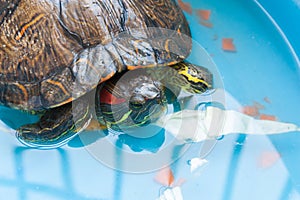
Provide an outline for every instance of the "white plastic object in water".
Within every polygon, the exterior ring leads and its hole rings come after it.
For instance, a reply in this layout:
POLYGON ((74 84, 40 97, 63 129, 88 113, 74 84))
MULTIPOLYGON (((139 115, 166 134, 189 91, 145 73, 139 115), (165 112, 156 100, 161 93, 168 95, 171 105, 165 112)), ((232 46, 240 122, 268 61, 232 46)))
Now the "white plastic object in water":
POLYGON ((174 113, 166 115, 160 118, 156 123, 159 126, 163 127, 170 133, 176 137, 179 141, 184 142, 198 142, 203 141, 209 139, 215 139, 219 136, 224 135, 235 133, 254 134, 264 135, 269 134, 278 134, 288 132, 296 131, 300 131, 299 126, 291 123, 287 123, 275 121, 263 120, 256 119, 252 117, 236 111, 232 110, 224 110, 217 107, 208 106, 206 110, 202 111, 198 110, 184 110, 174 113), (217 129, 214 127, 218 126, 220 127, 217 129), (214 130, 219 130, 217 132, 214 130))
POLYGON ((182 191, 181 193, 181 188, 177 186, 178 187, 170 188, 166 189, 164 192, 157 200, 183 200, 182 191))
POLYGON ((190 167, 191 165, 190 169, 191 173, 194 173, 195 171, 203 166, 209 162, 205 159, 200 158, 196 157, 194 159, 193 157, 190 161, 190 167))

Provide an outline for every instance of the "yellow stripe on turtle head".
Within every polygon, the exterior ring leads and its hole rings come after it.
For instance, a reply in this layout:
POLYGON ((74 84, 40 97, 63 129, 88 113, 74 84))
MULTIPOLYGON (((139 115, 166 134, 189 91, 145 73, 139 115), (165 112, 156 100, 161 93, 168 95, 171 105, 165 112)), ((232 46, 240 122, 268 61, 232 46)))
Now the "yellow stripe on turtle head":
POLYGON ((181 69, 178 73, 186 77, 187 77, 187 78, 190 82, 197 83, 201 83, 205 85, 207 87, 211 87, 211 85, 204 80, 200 78, 196 77, 198 76, 193 76, 189 71, 189 69, 187 65, 183 65, 181 69))

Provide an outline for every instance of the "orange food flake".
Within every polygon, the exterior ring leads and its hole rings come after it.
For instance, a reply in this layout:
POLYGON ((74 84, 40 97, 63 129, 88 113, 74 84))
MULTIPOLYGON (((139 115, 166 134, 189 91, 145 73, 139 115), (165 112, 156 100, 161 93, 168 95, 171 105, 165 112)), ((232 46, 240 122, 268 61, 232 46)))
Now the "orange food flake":
POLYGON ((197 15, 203 20, 209 20, 211 13, 211 11, 209 10, 205 10, 199 9, 201 10, 197 10, 197 15))
POLYGON ((154 179, 157 182, 164 186, 171 186, 174 181, 174 176, 172 170, 171 171, 170 167, 166 167, 166 168, 161 169, 156 175, 154 179))
POLYGON ((233 43, 233 39, 231 38, 223 38, 222 41, 222 48, 224 51, 228 51, 235 52, 236 50, 235 45, 233 43))
POLYGON ((206 27, 211 28, 213 27, 213 24, 209 22, 201 20, 200 23, 202 25, 206 27))
POLYGON ((178 0, 178 4, 181 9, 189 14, 192 14, 192 8, 190 4, 182 1, 183 0, 178 0))
POLYGON ((276 116, 272 115, 262 114, 260 114, 259 119, 264 120, 277 121, 277 120, 276 116))
POLYGON ((258 159, 258 167, 263 168, 268 168, 274 165, 281 157, 281 156, 278 152, 274 151, 275 152, 271 151, 265 151, 267 152, 262 152, 258 159))
POLYGON ((254 117, 260 116, 259 115, 259 109, 255 106, 244 106, 242 112, 247 115, 254 117))

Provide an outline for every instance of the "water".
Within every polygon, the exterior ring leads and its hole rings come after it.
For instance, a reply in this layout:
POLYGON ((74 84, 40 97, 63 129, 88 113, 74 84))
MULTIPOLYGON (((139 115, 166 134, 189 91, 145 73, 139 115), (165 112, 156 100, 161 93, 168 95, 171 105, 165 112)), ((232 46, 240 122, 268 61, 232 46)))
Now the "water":
MULTIPOLYGON (((209 22, 214 25, 211 29, 200 24, 197 16, 187 14, 194 39, 201 44, 212 58, 218 68, 225 90, 235 99, 226 98, 226 107, 236 110, 238 106, 251 105, 255 102, 262 104, 266 108, 259 112, 275 116, 281 121, 290 122, 300 125, 300 92, 299 67, 290 49, 274 25, 259 8, 254 1, 242 0, 218 0, 194 1, 188 1, 194 9, 208 9, 212 11, 209 22), (222 38, 233 38, 233 42, 236 48, 236 52, 224 52, 221 48, 222 38), (266 96, 270 103, 265 102, 266 96)), ((179 145, 166 153, 171 157, 183 153, 182 157, 171 165, 175 183, 182 179, 186 180, 181 186, 183 198, 191 200, 200 198, 213 200, 228 199, 300 199, 299 144, 298 139, 299 131, 285 134, 268 137, 237 134, 223 137, 205 158, 208 162, 200 174, 194 174, 190 172, 190 167, 186 162, 199 155, 201 144, 190 145, 187 149, 179 145)), ((165 186, 153 180, 157 171, 135 174, 116 171, 103 164, 88 153, 78 139, 71 144, 59 149, 44 151, 29 149, 20 145, 12 135, 2 133, 0 137, 0 199, 9 196, 11 200, 60 199, 112 199, 116 200, 139 199, 157 199, 161 188, 165 186)), ((122 139, 126 143, 120 143, 116 140, 112 140, 117 147, 138 155, 141 148, 147 149, 142 153, 151 156, 159 147, 127 137, 122 139)), ((1 117, 6 116, 6 121, 10 126, 24 123, 22 114, 12 113, 7 108, 1 108, 1 117)), ((148 141, 157 144, 175 139, 166 134, 148 141)), ((121 153, 113 158, 114 164, 120 167, 124 161, 121 153)), ((197 62, 197 53, 195 49, 189 60, 197 62)), ((146 161, 138 159, 133 164, 138 165, 146 161)))

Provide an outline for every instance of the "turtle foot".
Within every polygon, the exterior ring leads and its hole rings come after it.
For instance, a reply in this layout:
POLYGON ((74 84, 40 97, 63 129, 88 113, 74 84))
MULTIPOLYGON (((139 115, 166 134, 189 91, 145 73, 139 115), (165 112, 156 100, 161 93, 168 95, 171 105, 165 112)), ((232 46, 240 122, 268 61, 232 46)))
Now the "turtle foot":
POLYGON ((33 124, 24 125, 17 129, 16 136, 20 142, 27 146, 36 148, 41 149, 50 149, 59 147, 65 144, 73 138, 88 126, 92 117, 90 113, 88 104, 84 101, 79 101, 75 103, 77 104, 72 103, 56 108, 51 109, 45 112, 45 113, 40 119, 37 123, 33 124))

